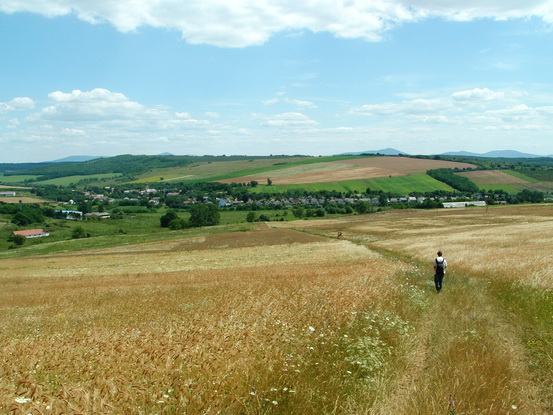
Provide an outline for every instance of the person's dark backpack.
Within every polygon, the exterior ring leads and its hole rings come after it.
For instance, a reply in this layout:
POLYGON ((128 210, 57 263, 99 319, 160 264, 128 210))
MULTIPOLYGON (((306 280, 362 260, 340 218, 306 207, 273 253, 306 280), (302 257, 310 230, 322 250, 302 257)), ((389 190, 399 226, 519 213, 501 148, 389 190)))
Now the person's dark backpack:
POLYGON ((445 273, 444 261, 443 258, 440 262, 437 258, 435 261, 436 267, 435 271, 437 276, 438 275, 443 276, 445 273))

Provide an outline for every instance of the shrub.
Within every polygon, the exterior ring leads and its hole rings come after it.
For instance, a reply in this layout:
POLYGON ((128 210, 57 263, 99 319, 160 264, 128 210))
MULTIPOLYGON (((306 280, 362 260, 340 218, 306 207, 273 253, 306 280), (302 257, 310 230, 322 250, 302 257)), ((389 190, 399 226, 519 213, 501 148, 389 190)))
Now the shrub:
POLYGON ((79 225, 74 228, 73 229, 71 233, 72 238, 74 239, 78 239, 88 237, 88 235, 83 227, 79 225))
POLYGON ((26 240, 25 236, 21 235, 12 235, 9 240, 15 243, 15 245, 20 246, 24 244, 26 240))

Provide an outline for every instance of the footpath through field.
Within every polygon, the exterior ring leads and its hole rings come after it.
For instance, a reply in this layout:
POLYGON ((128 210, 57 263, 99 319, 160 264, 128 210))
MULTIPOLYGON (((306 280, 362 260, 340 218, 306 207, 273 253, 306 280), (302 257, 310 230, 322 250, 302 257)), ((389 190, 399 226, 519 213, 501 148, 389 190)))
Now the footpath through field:
POLYGON ((550 236, 553 231, 553 206, 520 206, 505 208, 386 212, 347 219, 335 219, 324 222, 306 221, 289 225, 299 230, 333 238, 339 233, 340 237, 380 253, 402 269, 392 283, 402 287, 407 302, 422 304, 407 317, 414 328, 402 341, 403 352, 396 350, 401 357, 393 362, 379 395, 366 413, 382 415, 443 414, 452 415, 553 414, 553 273, 550 249, 550 236), (433 286, 432 260, 438 249, 444 250, 450 264, 441 294, 437 294, 433 286))
POLYGON ((422 316, 416 335, 406 343, 411 347, 406 357, 404 371, 398 377, 388 396, 374 407, 371 413, 382 415, 403 414, 494 414, 549 414, 540 398, 540 389, 532 380, 528 370, 529 362, 510 318, 495 298, 489 281, 452 272, 446 276, 443 291, 439 294, 431 292, 430 282, 426 282, 426 292, 433 295, 428 309, 422 316))

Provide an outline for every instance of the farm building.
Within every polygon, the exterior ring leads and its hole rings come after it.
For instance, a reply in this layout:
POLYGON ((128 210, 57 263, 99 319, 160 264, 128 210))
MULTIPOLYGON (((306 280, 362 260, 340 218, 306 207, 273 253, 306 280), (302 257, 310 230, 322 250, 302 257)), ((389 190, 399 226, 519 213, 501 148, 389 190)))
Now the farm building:
POLYGON ((7 191, 5 192, 0 192, 0 197, 14 197, 16 196, 16 192, 13 192, 7 191))
POLYGON ((107 212, 93 212, 91 213, 86 213, 84 216, 87 218, 94 218, 105 219, 110 218, 110 214, 107 212))
POLYGON ((13 231, 12 234, 13 236, 20 235, 24 236, 26 238, 30 238, 45 237, 50 236, 48 232, 42 229, 28 229, 30 230, 13 231))
POLYGON ((444 208, 458 208, 472 206, 486 206, 486 202, 484 201, 466 201, 464 202, 451 202, 443 203, 444 208))

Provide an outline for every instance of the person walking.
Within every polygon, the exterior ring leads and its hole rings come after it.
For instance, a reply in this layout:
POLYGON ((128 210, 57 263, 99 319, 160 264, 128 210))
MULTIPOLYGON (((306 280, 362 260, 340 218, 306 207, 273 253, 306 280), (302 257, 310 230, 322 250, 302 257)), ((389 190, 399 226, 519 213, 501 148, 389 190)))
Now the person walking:
POLYGON ((438 250, 437 257, 434 261, 434 280, 436 289, 438 293, 442 290, 443 279, 446 273, 447 263, 446 259, 442 256, 442 252, 438 250))

